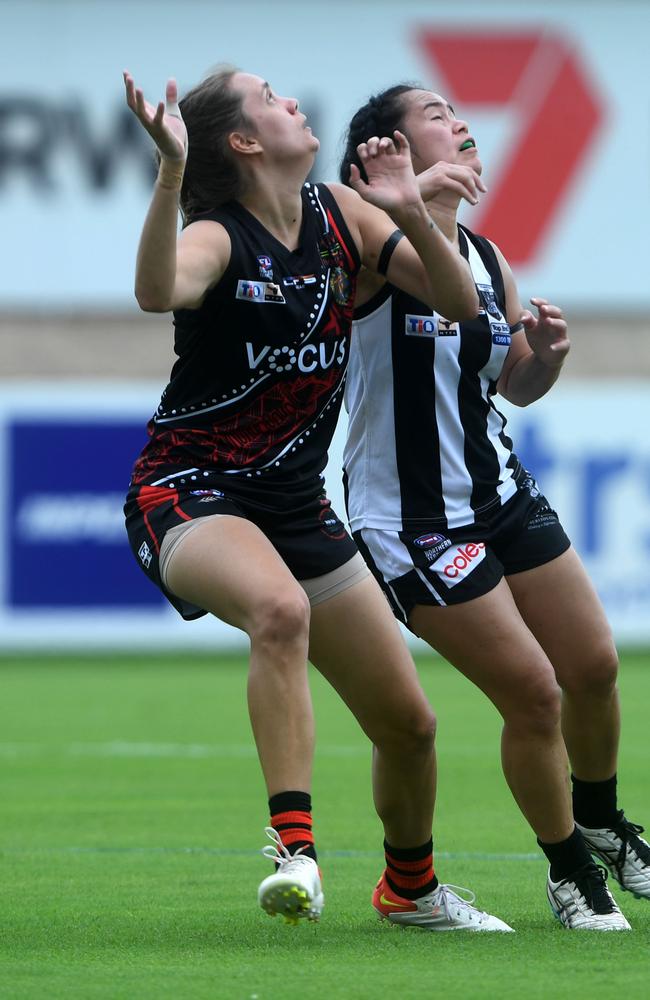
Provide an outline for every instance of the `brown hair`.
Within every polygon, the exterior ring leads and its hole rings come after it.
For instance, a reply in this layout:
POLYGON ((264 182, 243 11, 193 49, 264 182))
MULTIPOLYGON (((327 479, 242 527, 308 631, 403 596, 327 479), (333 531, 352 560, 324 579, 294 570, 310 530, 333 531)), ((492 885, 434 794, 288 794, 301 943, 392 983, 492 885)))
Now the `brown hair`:
POLYGON ((192 89, 180 100, 179 105, 188 133, 188 155, 180 198, 180 205, 184 223, 188 224, 198 216, 236 198, 241 194, 242 180, 235 157, 228 143, 228 135, 238 129, 251 127, 242 110, 243 97, 232 85, 233 76, 240 70, 230 65, 220 65, 207 77, 192 89))

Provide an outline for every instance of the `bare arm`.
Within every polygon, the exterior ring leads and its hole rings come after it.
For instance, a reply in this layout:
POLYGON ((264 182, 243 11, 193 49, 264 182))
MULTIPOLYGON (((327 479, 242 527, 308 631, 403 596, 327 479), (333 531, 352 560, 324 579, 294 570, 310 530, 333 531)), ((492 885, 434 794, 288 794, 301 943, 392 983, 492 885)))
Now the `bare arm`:
POLYGON ((124 73, 127 104, 157 145, 161 160, 159 172, 139 243, 136 266, 135 295, 140 306, 144 311, 164 312, 183 307, 197 307, 210 287, 218 282, 228 264, 230 253, 230 240, 222 226, 208 221, 192 224, 177 238, 179 198, 186 158, 187 133, 178 109, 176 84, 174 80, 168 81, 165 102, 159 102, 156 108, 145 101, 142 90, 136 88, 131 75, 124 73))
POLYGON ((467 263, 437 227, 426 210, 412 167, 407 139, 396 131, 394 140, 373 138, 358 148, 369 182, 362 181, 356 167, 352 166, 351 177, 352 192, 343 186, 332 185, 332 190, 357 238, 363 264, 371 271, 377 272, 379 259, 385 243, 397 225, 407 237, 398 243, 390 259, 386 276, 391 283, 428 304, 447 319, 458 320, 474 317, 478 313, 479 302, 472 275, 467 263))
POLYGON ((557 380, 570 348, 570 342, 567 336, 567 326, 560 308, 541 298, 532 298, 531 303, 537 308, 538 316, 522 307, 510 267, 498 248, 494 247, 503 273, 506 296, 506 317, 511 326, 521 322, 523 329, 512 334, 512 342, 497 387, 498 392, 507 400, 517 406, 526 406, 545 395, 557 380))

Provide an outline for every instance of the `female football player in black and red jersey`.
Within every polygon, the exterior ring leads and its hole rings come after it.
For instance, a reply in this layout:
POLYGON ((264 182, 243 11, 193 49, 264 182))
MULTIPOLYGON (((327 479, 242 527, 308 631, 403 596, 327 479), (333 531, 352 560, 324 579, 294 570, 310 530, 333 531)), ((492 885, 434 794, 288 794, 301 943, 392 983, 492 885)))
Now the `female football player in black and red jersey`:
POLYGON ((373 744, 373 785, 376 808, 384 826, 387 870, 379 884, 384 914, 396 921, 435 929, 510 930, 505 923, 473 907, 439 882, 433 872, 431 830, 435 789, 434 716, 420 687, 411 657, 385 600, 325 495, 322 471, 342 398, 357 275, 361 266, 388 274, 391 281, 458 321, 476 314, 479 303, 469 267, 425 212, 403 136, 379 138, 360 150, 368 178, 348 187, 305 184, 318 144, 294 98, 279 97, 262 78, 225 67, 191 90, 178 105, 175 81, 168 82, 165 103, 150 106, 125 72, 127 102, 157 144, 161 166, 138 250, 135 291, 142 309, 174 313, 176 364, 149 428, 149 440, 136 463, 125 509, 130 542, 141 567, 186 619, 210 612, 250 636, 249 713, 268 792, 271 817, 269 853, 278 869, 260 885, 259 902, 267 912, 318 919, 323 898, 312 833, 310 793, 314 735, 307 671, 308 656, 345 700, 373 744), (397 224, 407 236, 392 254, 390 238, 397 224), (179 202, 185 226, 177 239, 179 202))
POLYGON ((460 203, 476 204, 485 189, 478 150, 466 124, 441 95, 413 85, 398 85, 371 98, 352 118, 340 178, 354 180, 365 165, 356 148, 400 128, 408 137, 412 161, 430 216, 469 262, 481 300, 479 315, 459 323, 366 268, 358 280, 352 355, 345 394, 351 421, 344 458, 349 516, 353 534, 399 619, 441 653, 489 696, 504 718, 501 760, 512 793, 550 861, 547 895, 564 926, 600 930, 629 928, 590 853, 604 861, 623 888, 650 899, 650 848, 616 805, 616 768, 619 728, 616 649, 600 602, 555 513, 513 451, 503 417, 492 402, 495 392, 519 406, 529 405, 553 387, 570 346, 561 309, 542 298, 531 299, 536 315, 522 307, 510 268, 498 248, 456 221, 460 203), (573 811, 568 781, 567 748, 572 767, 573 811))

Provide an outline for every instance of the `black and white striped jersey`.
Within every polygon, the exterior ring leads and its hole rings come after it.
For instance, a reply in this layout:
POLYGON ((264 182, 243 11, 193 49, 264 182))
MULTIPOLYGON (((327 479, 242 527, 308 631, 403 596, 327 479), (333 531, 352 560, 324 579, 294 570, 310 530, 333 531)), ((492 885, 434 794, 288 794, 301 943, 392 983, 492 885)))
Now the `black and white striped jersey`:
POLYGON ((434 522, 442 528, 455 528, 473 522, 480 513, 505 502, 515 493, 519 464, 505 430, 506 420, 491 400, 512 339, 505 313, 505 295, 502 273, 490 242, 459 225, 460 250, 470 264, 482 306, 476 319, 466 322, 449 322, 424 304, 388 284, 367 304, 356 311, 345 398, 350 423, 344 455, 344 472, 349 519, 352 530, 368 527, 406 530, 434 522))
POLYGON ((148 426, 149 440, 135 466, 132 482, 153 484, 184 472, 209 471, 213 477, 223 477, 219 488, 257 494, 268 488, 278 503, 284 491, 312 496, 323 490, 321 474, 342 401, 344 378, 348 357, 356 278, 360 265, 359 253, 333 196, 325 186, 305 185, 302 192, 302 224, 299 247, 293 252, 282 244, 244 207, 235 201, 201 217, 223 224, 231 240, 230 261, 223 276, 197 310, 183 309, 174 313, 176 362, 159 406, 148 426))

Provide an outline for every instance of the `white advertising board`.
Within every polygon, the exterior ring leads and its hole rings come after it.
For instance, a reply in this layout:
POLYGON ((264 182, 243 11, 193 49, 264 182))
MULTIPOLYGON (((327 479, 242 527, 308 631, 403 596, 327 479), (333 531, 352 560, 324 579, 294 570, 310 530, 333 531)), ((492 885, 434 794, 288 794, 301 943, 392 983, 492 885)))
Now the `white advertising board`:
POLYGON ((175 75, 184 91, 219 61, 228 61, 268 78, 279 93, 298 96, 322 144, 316 171, 319 180, 336 179, 341 136, 352 113, 374 92, 401 81, 417 81, 444 94, 468 122, 482 154, 489 191, 478 208, 465 213, 465 222, 498 242, 514 264, 524 296, 545 295, 567 307, 642 310, 650 305, 648 233, 650 226, 650 75, 644 71, 650 39, 650 4, 633 0, 542 2, 389 2, 279 0, 275 3, 188 0, 181 5, 164 0, 5 0, 2 5, 2 75, 0 79, 0 208, 4 250, 0 272, 0 308, 131 307, 135 250, 152 182, 150 143, 124 105, 121 71, 128 67, 153 101, 163 96, 166 77, 175 75))
MULTIPOLYGON (((144 441, 144 424, 157 404, 159 387, 148 383, 140 385, 61 386, 25 384, 4 392, 0 405, 0 520, 5 534, 0 565, 0 648, 112 647, 158 649, 185 646, 221 647, 246 644, 242 634, 210 618, 185 624, 141 572, 126 543, 121 509, 132 462, 144 441)), ((509 407, 509 427, 518 453, 558 512, 605 605, 618 643, 650 643, 650 395, 645 384, 607 382, 586 385, 560 384, 542 401, 522 411, 509 407)), ((326 480, 334 508, 344 516, 340 471, 344 426, 343 419, 331 450, 326 480)))

